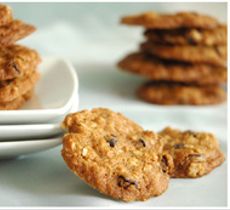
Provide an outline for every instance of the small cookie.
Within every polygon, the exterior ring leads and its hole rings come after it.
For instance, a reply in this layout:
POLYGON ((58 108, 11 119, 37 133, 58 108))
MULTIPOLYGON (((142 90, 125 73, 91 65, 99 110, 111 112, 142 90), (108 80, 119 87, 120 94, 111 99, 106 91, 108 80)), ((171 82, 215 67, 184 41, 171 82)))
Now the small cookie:
POLYGON ((174 60, 187 62, 194 63, 203 63, 212 65, 216 65, 224 67, 226 66, 227 53, 227 49, 226 46, 217 46, 213 47, 203 46, 199 46, 185 45, 177 46, 161 45, 155 44, 151 42, 146 42, 140 45, 140 47, 142 51, 152 54, 163 59, 170 60, 174 60))
POLYGON ((167 188, 169 180, 168 175, 164 172, 161 163, 160 154, 163 145, 156 134, 149 131, 145 131, 139 126, 119 113, 112 112, 111 110, 101 108, 97 108, 90 111, 86 110, 76 113, 67 115, 63 123, 63 127, 69 132, 64 136, 62 154, 65 161, 71 170, 80 177, 88 184, 102 193, 112 197, 116 199, 120 199, 126 201, 141 200, 145 200, 151 197, 161 195, 167 188))
POLYGON ((151 103, 165 105, 207 105, 216 104, 224 102, 226 99, 226 93, 222 88, 217 85, 212 85, 200 86, 191 84, 187 84, 162 81, 151 81, 146 83, 145 83, 138 89, 137 94, 143 100, 151 103))
POLYGON ((218 67, 210 65, 200 64, 194 64, 181 62, 171 61, 162 60, 151 55, 139 52, 133 53, 127 56, 122 60, 118 64, 119 67, 124 70, 130 72, 141 75, 153 80, 162 80, 182 82, 186 83, 207 84, 223 84, 227 82, 227 69, 223 67, 218 67))
POLYGON ((26 75, 22 78, 20 78, 8 81, 2 82, 0 82, 0 103, 4 103, 12 101, 20 96, 25 94, 27 92, 32 89, 39 78, 39 74, 37 71, 33 71, 33 72, 27 75, 26 75))
POLYGON ((6 5, 0 4, 0 26, 7 24, 12 21, 13 17, 12 15, 12 11, 10 7, 6 5))
POLYGON ((6 25, 0 27, 0 46, 5 46, 14 44, 17 41, 27 36, 33 32, 35 31, 35 27, 31 25, 25 23, 19 20, 13 20, 13 21, 9 23, 6 25))
POLYGON ((121 23, 129 25, 133 25, 142 26, 146 28, 159 29, 164 29, 185 28, 206 28, 204 29, 214 28, 218 26, 219 25, 218 21, 214 18, 206 15, 202 15, 194 12, 181 12, 173 14, 158 14, 154 12, 147 12, 142 14, 130 16, 123 17, 121 20, 121 23))
POLYGON ((33 94, 33 90, 31 90, 29 91, 25 94, 21 96, 20 96, 12 101, 10 102, 4 103, 0 103, 0 110, 16 110, 18 109, 25 104, 25 102, 29 100, 32 96, 33 94))
POLYGON ((209 173, 215 168, 223 163, 225 159, 223 154, 220 149, 218 142, 215 137, 210 133, 201 132, 185 131, 183 132, 179 130, 174 129, 167 127, 158 134, 163 137, 162 139, 164 142, 164 155, 166 164, 169 169, 168 171, 171 177, 178 178, 195 178, 200 177, 209 173))
POLYGON ((226 45, 227 43, 227 29, 226 25, 221 25, 216 28, 212 30, 208 29, 189 28, 185 28, 166 30, 156 30, 152 29, 146 30, 144 34, 148 40, 158 44, 183 45, 200 45, 207 46, 226 45))
POLYGON ((39 55, 36 51, 20 45, 10 45, 12 46, 4 47, 0 47, 0 81, 6 80, 10 80, 15 78, 22 77, 27 73, 31 71, 32 70, 36 69, 37 65, 39 64, 41 60, 39 55))

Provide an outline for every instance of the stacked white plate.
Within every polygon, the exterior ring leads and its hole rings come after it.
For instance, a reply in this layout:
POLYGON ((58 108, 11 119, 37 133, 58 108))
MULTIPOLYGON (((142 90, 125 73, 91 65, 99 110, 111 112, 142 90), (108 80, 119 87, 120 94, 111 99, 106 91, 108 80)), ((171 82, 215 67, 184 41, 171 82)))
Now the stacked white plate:
POLYGON ((11 158, 48 149, 61 144, 62 129, 60 128, 60 124, 67 113, 77 111, 79 102, 78 91, 78 80, 76 72, 72 65, 68 62, 62 59, 54 58, 43 58, 42 64, 41 64, 39 69, 41 77, 36 87, 35 94, 31 100, 27 102, 27 104, 19 110, 9 111, 0 111, 0 159, 11 158))

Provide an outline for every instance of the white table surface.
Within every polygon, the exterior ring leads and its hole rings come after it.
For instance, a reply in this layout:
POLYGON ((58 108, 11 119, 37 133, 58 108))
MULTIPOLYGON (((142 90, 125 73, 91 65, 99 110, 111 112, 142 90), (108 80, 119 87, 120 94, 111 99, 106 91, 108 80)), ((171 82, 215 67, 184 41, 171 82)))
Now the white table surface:
MULTIPOLYGON (((17 16, 37 23, 39 29, 34 35, 22 42, 39 50, 42 55, 53 55, 67 58, 73 62, 80 79, 80 109, 96 107, 107 107, 123 113, 140 124, 147 129, 159 130, 168 125, 178 128, 209 131, 215 133, 226 155, 227 133, 227 108, 226 104, 218 106, 202 107, 186 107, 158 106, 147 104, 138 100, 134 94, 135 90, 145 79, 119 71, 116 66, 116 62, 128 52, 136 48, 141 39, 141 28, 130 28, 118 25, 118 20, 121 15, 129 13, 124 11, 150 10, 148 5, 115 5, 114 12, 110 6, 99 8, 95 7, 91 16, 83 16, 83 11, 79 17, 86 22, 79 21, 73 22, 71 14, 71 22, 66 19, 60 20, 54 11, 61 11, 60 5, 55 7, 42 5, 28 5, 29 11, 25 5, 12 4, 16 12, 17 16), (40 11, 44 8, 44 13, 38 17, 36 11, 40 11), (45 8, 53 9, 50 14, 45 8), (109 18, 102 16, 107 14, 109 18)), ((125 203, 112 200, 100 194, 85 184, 68 169, 61 157, 60 153, 61 147, 15 160, 0 161, 0 206, 105 206, 129 207, 146 206, 150 207, 203 206, 227 206, 227 163, 225 163, 209 175, 198 179, 171 179, 168 191, 161 196, 142 202, 125 203)), ((151 4, 152 9, 169 11, 179 9, 193 9, 198 8, 196 4, 179 4, 175 5, 163 4, 151 4)), ((210 5, 209 13, 218 14, 223 21, 227 14, 223 5, 210 5)), ((199 10, 207 11, 206 6, 200 6, 199 10)), ((83 5, 80 9, 89 11, 83 5)), ((67 18, 69 10, 64 10, 67 18)))

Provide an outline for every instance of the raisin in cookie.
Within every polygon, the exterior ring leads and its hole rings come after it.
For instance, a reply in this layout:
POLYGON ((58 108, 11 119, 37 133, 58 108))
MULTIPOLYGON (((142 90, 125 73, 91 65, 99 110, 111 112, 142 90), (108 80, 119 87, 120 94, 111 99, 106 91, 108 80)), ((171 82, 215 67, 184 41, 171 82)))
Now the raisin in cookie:
POLYGON ((226 94, 224 90, 220 86, 216 85, 210 85, 202 86, 191 84, 187 84, 174 82, 158 81, 150 81, 143 84, 137 91, 137 95, 145 101, 156 104, 167 105, 208 105, 221 103, 226 100, 226 94))
POLYGON ((215 168, 224 162, 224 156, 220 149, 218 142, 215 137, 210 133, 201 132, 185 131, 184 132, 168 127, 163 130, 158 134, 162 136, 162 141, 164 141, 164 150, 163 155, 166 165, 166 169, 168 166, 168 172, 171 177, 180 178, 195 178, 200 177, 209 173, 215 168))
POLYGON ((12 46, 5 47, 1 46, 0 49, 0 81, 7 80, 16 79, 14 78, 22 77, 27 73, 32 71, 32 70, 36 69, 37 65, 40 63, 41 59, 39 55, 36 51, 20 45, 10 45, 12 46))
POLYGON ((194 64, 182 62, 170 61, 163 60, 151 55, 144 53, 139 52, 133 53, 128 55, 119 62, 118 65, 122 70, 141 75, 153 80, 164 80, 177 82, 192 83, 200 84, 204 85, 209 84, 225 84, 227 81, 227 69, 224 67, 218 67, 210 65, 202 64, 194 64))
POLYGON ((152 54, 163 59, 170 60, 174 60, 187 62, 194 63, 202 63, 219 66, 225 67, 226 65, 227 53, 227 47, 223 45, 224 46, 216 46, 212 47, 204 46, 181 45, 175 46, 165 45, 161 45, 151 42, 147 41, 149 42, 142 43, 140 47, 142 51, 152 54))
POLYGON ((187 28, 214 28, 218 26, 219 25, 218 21, 214 18, 206 15, 202 15, 194 12, 180 12, 173 14, 158 14, 154 12, 145 12, 147 13, 137 14, 139 15, 126 16, 121 19, 121 23, 129 25, 135 25, 142 26, 146 28, 159 29, 165 29, 182 28, 180 27, 187 28))
POLYGON ((151 197, 160 195, 167 189, 169 178, 162 166, 160 153, 162 150, 162 144, 157 134, 149 131, 145 131, 139 126, 119 113, 112 112, 111 110, 101 108, 97 108, 90 111, 86 110, 76 113, 67 115, 63 123, 63 127, 69 132, 64 136, 62 154, 65 161, 71 170, 88 184, 102 193, 112 197, 116 199, 120 199, 126 201, 141 200, 145 200, 151 197))
POLYGON ((161 29, 163 30, 157 29, 159 30, 150 29, 146 30, 144 34, 150 42, 151 41, 160 44, 181 45, 200 45, 207 46, 226 45, 227 43, 227 29, 226 25, 221 25, 216 28, 212 30, 208 29, 188 28, 183 28, 167 30, 161 29))

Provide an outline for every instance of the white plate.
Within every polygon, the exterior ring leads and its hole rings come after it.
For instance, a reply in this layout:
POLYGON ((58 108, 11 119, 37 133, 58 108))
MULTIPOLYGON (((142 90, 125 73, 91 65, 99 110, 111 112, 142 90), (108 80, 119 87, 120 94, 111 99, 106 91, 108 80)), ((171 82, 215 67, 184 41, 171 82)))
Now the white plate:
MULTIPOLYGON (((50 137, 54 136, 59 135, 62 133, 62 129, 60 127, 59 123, 55 124, 43 124, 23 125, 7 125, 1 126, 0 124, 0 142, 1 142, 6 141, 11 141, 20 140, 20 142, 23 138, 23 141, 29 139, 37 139, 37 138, 41 139, 50 137)), ((0 143, 0 147, 1 147, 1 143, 0 143)))
POLYGON ((59 137, 50 139, 34 140, 23 141, 11 142, 1 142, 0 145, 0 159, 6 159, 16 157, 21 155, 25 155, 49 149, 58 146, 60 143, 61 145, 62 139, 59 137))
MULTIPOLYGON (((32 139, 38 139, 49 138, 62 134, 63 131, 60 127, 61 122, 65 116, 64 115, 61 119, 53 121, 53 123, 47 124, 32 124, 26 125, 28 124, 16 125, 0 125, 0 142, 3 141, 13 141, 18 140, 22 141, 32 139)), ((71 110, 68 112, 76 112, 78 109, 79 104, 78 103, 79 99, 77 94, 74 101, 71 110)))
POLYGON ((54 58, 43 58, 43 63, 39 66, 39 70, 41 77, 37 85, 34 97, 29 101, 25 105, 21 110, 5 111, 0 111, 0 124, 34 123, 42 123, 50 121, 61 117, 69 111, 71 107, 74 100, 78 100, 78 97, 76 97, 78 89, 78 81, 76 72, 73 66, 68 62, 62 59, 54 58))

